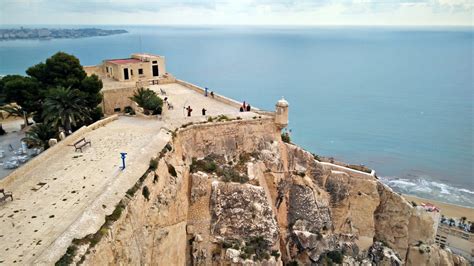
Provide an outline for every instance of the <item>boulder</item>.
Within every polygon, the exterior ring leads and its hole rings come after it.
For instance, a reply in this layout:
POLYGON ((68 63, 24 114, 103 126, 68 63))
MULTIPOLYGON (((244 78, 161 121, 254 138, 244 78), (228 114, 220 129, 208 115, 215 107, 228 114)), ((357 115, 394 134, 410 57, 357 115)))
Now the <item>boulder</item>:
POLYGON ((278 237, 278 227, 270 205, 267 200, 264 189, 260 187, 248 184, 233 183, 229 183, 214 181, 212 185, 211 206, 212 219, 211 222, 211 233, 222 237, 225 239, 240 239, 244 240, 249 238, 262 236, 269 243, 274 244, 278 237))

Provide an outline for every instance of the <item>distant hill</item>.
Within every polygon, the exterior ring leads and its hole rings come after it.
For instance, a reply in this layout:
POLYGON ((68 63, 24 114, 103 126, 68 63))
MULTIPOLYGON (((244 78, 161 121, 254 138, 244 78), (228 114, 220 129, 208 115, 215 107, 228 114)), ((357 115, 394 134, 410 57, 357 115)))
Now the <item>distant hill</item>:
POLYGON ((121 29, 107 30, 95 28, 68 29, 60 29, 40 28, 34 29, 26 28, 20 27, 22 28, 0 29, 0 40, 6 40, 29 39, 48 39, 71 38, 79 38, 99 36, 106 36, 110 35, 128 33, 126 30, 121 29))

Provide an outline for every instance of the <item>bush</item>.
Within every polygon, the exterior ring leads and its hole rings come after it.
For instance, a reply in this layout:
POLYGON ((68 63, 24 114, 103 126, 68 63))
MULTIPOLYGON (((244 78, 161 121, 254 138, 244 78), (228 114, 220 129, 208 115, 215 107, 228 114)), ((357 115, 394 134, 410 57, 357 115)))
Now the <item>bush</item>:
POLYGON ((224 121, 230 121, 230 118, 225 115, 219 115, 216 120, 217 122, 224 121))
POLYGON ((249 177, 246 175, 241 175, 234 169, 230 167, 226 167, 222 168, 219 174, 221 174, 224 182, 237 182, 242 184, 247 182, 249 181, 249 177))
POLYGON ((158 160, 156 159, 151 159, 149 165, 149 166, 151 170, 156 170, 158 166, 158 160))
POLYGON ((90 113, 90 117, 93 123, 94 122, 95 122, 102 119, 104 116, 103 112, 101 107, 97 107, 93 109, 92 109, 90 113))
POLYGON ((168 170, 169 174, 173 176, 173 177, 177 177, 177 173, 174 166, 172 165, 168 165, 168 170))
POLYGON ((208 173, 212 173, 216 171, 217 169, 217 165, 211 158, 207 157, 203 158, 205 159, 200 160, 196 160, 196 158, 193 158, 192 161, 191 167, 191 172, 196 173, 194 172, 201 171, 208 173))
POLYGON ((139 89, 138 89, 130 99, 134 101, 141 107, 144 109, 144 113, 147 114, 151 113, 154 114, 161 114, 162 110, 163 100, 157 96, 157 95, 153 90, 141 88, 139 89))
POLYGON ((144 186, 142 190, 142 194, 147 201, 149 201, 150 192, 147 186, 144 186))
POLYGON ((342 252, 337 250, 334 250, 327 253, 327 257, 333 261, 334 263, 341 264, 343 261, 343 256, 342 252))
POLYGON ((66 252, 55 264, 56 266, 71 265, 73 261, 74 256, 75 256, 77 251, 77 247, 74 245, 72 245, 68 247, 66 252))
POLYGON ((280 254, 278 250, 272 250, 271 252, 271 256, 275 257, 277 260, 280 256, 280 254))
POLYGON ((281 135, 282 141, 286 143, 290 143, 291 141, 290 137, 288 133, 282 133, 281 135))
POLYGON ((348 169, 349 168, 363 172, 369 173, 369 174, 373 171, 367 167, 363 165, 347 165, 348 169))
POLYGON ((131 114, 129 115, 134 115, 136 114, 134 110, 131 106, 126 106, 124 109, 124 113, 131 114))

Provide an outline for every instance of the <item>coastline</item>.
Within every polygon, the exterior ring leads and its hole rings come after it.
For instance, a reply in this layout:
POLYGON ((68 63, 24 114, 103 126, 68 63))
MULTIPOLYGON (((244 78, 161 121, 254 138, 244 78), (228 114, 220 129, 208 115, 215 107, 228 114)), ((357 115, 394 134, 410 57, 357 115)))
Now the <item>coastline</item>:
POLYGON ((422 198, 412 195, 402 194, 404 198, 408 200, 409 202, 413 201, 418 204, 425 203, 430 203, 434 205, 440 209, 440 213, 445 216, 451 218, 455 218, 466 217, 468 221, 474 221, 474 208, 472 208, 456 205, 428 199, 422 198))

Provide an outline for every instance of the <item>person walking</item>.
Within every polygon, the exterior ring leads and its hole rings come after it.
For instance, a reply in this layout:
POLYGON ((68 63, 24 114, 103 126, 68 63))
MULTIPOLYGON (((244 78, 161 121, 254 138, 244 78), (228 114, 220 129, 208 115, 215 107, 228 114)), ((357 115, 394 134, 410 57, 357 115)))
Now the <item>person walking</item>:
POLYGON ((209 96, 208 95, 208 89, 206 86, 205 91, 205 97, 209 96))
POLYGON ((210 94, 213 99, 214 97, 214 92, 212 90, 210 94))
POLYGON ((202 108, 202 115, 205 116, 206 115, 206 111, 208 111, 204 108, 202 108))
POLYGON ((190 117, 193 110, 189 105, 186 109, 187 111, 187 116, 190 117))

